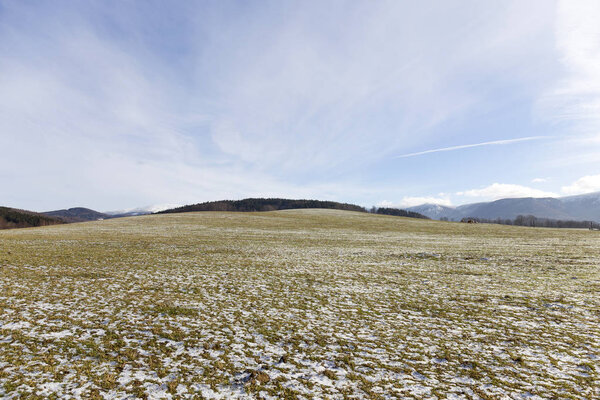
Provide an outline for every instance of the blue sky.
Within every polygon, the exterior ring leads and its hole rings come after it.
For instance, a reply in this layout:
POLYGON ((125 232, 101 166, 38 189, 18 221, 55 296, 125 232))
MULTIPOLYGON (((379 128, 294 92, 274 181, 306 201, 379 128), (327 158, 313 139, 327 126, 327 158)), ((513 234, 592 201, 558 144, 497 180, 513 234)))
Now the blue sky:
POLYGON ((600 4, 596 1, 543 1, 464 1, 194 2, 42 2, 0 1, 0 137, 4 151, 0 158, 1 204, 40 211, 75 206, 109 210, 255 196, 328 199, 368 205, 409 206, 428 201, 455 205, 504 197, 571 195, 600 190, 600 23, 600 4))

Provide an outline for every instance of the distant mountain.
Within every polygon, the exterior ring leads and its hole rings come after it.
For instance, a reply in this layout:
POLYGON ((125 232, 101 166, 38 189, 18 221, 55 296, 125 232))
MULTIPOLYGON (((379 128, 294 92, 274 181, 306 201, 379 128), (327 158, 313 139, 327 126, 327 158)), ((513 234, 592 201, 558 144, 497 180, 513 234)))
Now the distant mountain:
POLYGON ((66 209, 44 212, 42 214, 49 216, 58 218, 66 222, 80 222, 101 220, 111 218, 109 215, 93 210, 87 208, 79 207, 74 208, 66 209))
POLYGON ((444 205, 426 203, 421 205, 407 208, 408 211, 416 212, 420 214, 424 215, 432 219, 440 219, 444 217, 449 218, 454 215, 455 211, 455 207, 442 206, 444 205))
POLYGON ((115 218, 128 217, 135 216, 152 214, 152 212, 147 210, 141 209, 133 209, 135 210, 114 211, 106 212, 107 218, 115 218))
POLYGON ((29 211, 5 207, 0 207, 0 229, 21 228, 43 226, 60 224, 65 222, 57 218, 29 211))
POLYGON ((560 198, 564 205, 567 212, 572 215, 581 220, 591 220, 600 222, 600 192, 560 198))
POLYGON ((502 199, 487 203, 479 203, 460 206, 456 209, 464 216, 474 216, 489 219, 504 218, 513 219, 519 215, 533 215, 537 217, 556 219, 573 219, 565 209, 563 204, 560 200, 553 198, 517 198, 513 199, 502 199))
POLYGON ((180 204, 159 204, 150 206, 127 209, 115 211, 108 211, 104 212, 113 218, 133 216, 144 215, 155 213, 169 209, 180 207, 180 204))
POLYGON ((200 211, 234 211, 242 212, 269 211, 291 209, 322 208, 366 212, 365 208, 357 205, 330 201, 308 200, 299 200, 275 198, 249 198, 241 200, 228 200, 208 202, 169 209, 157 212, 158 214, 165 213, 176 213, 200 211))
POLYGON ((396 216, 412 218, 431 219, 423 214, 417 212, 394 208, 377 208, 375 212, 377 214, 396 216))
POLYGON ((502 199, 494 201, 468 204, 455 207, 450 207, 432 204, 425 204, 406 209, 423 214, 433 219, 447 218, 451 220, 459 220, 465 217, 472 217, 488 219, 513 219, 520 215, 532 215, 539 218, 546 218, 559 220, 594 221, 600 221, 600 192, 588 194, 557 198, 514 198, 502 199))

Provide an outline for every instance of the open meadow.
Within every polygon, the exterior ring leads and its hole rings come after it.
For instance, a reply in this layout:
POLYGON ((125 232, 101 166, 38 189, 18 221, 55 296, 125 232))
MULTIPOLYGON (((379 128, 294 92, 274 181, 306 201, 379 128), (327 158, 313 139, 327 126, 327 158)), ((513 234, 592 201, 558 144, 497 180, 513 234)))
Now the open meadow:
POLYGON ((137 398, 394 399, 600 399, 600 232, 439 222, 334 210, 292 210, 262 213, 195 213, 156 215, 0 232, 0 398, 131 399, 137 398))

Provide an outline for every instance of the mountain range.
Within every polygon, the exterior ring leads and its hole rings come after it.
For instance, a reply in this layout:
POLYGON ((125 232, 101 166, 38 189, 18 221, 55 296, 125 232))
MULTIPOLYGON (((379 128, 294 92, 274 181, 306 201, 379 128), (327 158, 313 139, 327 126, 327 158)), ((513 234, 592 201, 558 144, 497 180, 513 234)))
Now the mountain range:
MULTIPOLYGON (((471 217, 490 220, 503 219, 513 220, 519 215, 556 220, 589 221, 600 222, 600 192, 580 195, 554 198, 550 197, 542 198, 508 198, 487 202, 472 203, 453 207, 436 204, 427 204, 406 208, 406 211, 386 208, 374 209, 376 213, 416 217, 425 216, 432 219, 445 219, 458 221, 466 217, 471 217)), ((363 207, 351 204, 315 200, 259 199, 254 198, 234 201, 227 200, 203 203, 168 209, 163 206, 150 207, 104 213, 81 207, 57 210, 39 213, 0 206, 0 229, 38 226, 65 223, 91 221, 147 214, 154 212, 165 213, 197 211, 265 211, 295 208, 330 208, 357 211, 368 211, 363 207)))
POLYGON ((425 204, 408 208, 407 210, 420 213, 434 219, 460 220, 467 217, 490 219, 513 219, 520 215, 532 215, 539 218, 544 218, 562 220, 589 221, 600 221, 600 192, 581 195, 555 198, 550 197, 544 198, 507 198, 494 201, 474 203, 453 207, 436 204, 425 204))

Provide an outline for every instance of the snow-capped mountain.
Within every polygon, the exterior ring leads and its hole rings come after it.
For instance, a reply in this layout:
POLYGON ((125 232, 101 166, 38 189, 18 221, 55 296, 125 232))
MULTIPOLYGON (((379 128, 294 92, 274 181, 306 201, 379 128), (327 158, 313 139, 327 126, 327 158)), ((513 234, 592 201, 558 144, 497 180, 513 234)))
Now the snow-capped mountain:
POLYGON ((406 209, 409 211, 417 212, 426 216, 433 219, 440 219, 444 217, 450 218, 449 216, 454 214, 456 212, 456 208, 437 204, 426 203, 426 204, 421 205, 408 208, 406 209))
POLYGON ((111 216, 116 217, 143 215, 150 214, 181 206, 180 204, 157 204, 159 205, 154 205, 121 210, 113 211, 108 211, 104 213, 111 216))

